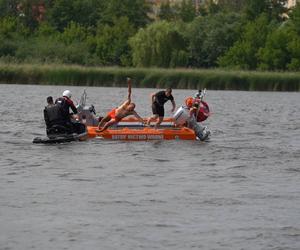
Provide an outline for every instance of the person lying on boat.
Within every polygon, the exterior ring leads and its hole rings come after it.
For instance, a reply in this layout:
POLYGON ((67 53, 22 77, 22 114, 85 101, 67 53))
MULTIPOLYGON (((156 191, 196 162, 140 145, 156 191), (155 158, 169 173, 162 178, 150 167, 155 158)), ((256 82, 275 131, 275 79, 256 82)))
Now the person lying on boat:
POLYGON ((172 94, 172 89, 170 88, 168 88, 164 91, 160 91, 151 95, 152 107, 153 116, 149 117, 147 121, 147 125, 150 125, 151 121, 156 120, 157 120, 155 127, 157 127, 162 123, 164 116, 165 111, 164 110, 164 104, 169 100, 170 100, 172 104, 172 108, 171 112, 174 112, 176 106, 173 95, 172 94))
POLYGON ((124 118, 131 115, 135 116, 138 120, 144 124, 144 120, 139 116, 135 110, 134 110, 136 105, 135 104, 131 102, 131 79, 129 78, 127 79, 128 87, 128 97, 126 101, 121 105, 118 107, 113 109, 102 119, 98 125, 98 132, 101 132, 105 130, 109 127, 119 122, 124 118))

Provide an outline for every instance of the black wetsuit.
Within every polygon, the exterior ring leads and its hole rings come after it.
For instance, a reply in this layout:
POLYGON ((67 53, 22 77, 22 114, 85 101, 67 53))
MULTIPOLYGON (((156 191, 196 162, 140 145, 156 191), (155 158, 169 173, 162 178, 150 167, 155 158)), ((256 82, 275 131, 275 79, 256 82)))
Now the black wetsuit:
POLYGON ((54 125, 62 125, 62 127, 65 123, 61 107, 58 105, 51 104, 47 106, 46 106, 44 110, 44 118, 46 125, 47 129, 51 128, 54 125))
POLYGON ((76 114, 78 113, 77 109, 74 104, 72 100, 67 97, 64 96, 59 98, 55 101, 56 105, 60 106, 62 110, 62 114, 64 122, 65 125, 63 125, 71 131, 79 134, 84 133, 86 129, 84 124, 81 123, 76 121, 72 121, 70 116, 69 109, 70 109, 70 107, 74 114, 76 114))
POLYGON ((62 109, 62 114, 64 118, 64 120, 68 123, 70 123, 71 122, 70 118, 69 109, 71 108, 75 115, 76 114, 78 113, 77 109, 74 104, 72 100, 66 97, 61 97, 57 99, 56 98, 55 104, 60 106, 62 109))
POLYGON ((152 111, 154 115, 159 115, 159 117, 164 117, 164 105, 168 100, 173 101, 174 99, 172 95, 168 96, 166 96, 165 91, 160 91, 156 93, 155 96, 154 102, 152 104, 152 111))

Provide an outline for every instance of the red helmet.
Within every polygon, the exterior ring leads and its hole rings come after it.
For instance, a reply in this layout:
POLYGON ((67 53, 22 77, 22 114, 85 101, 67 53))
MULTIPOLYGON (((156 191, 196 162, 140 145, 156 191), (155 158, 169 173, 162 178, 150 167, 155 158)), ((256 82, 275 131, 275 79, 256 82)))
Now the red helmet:
POLYGON ((192 107, 194 102, 194 98, 192 97, 188 97, 185 101, 186 106, 189 108, 191 108, 192 107))

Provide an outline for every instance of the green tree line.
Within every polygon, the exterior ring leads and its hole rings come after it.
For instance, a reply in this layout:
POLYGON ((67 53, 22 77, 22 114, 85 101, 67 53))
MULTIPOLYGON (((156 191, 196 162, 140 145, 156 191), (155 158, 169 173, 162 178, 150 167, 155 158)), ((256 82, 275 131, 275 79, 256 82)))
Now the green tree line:
POLYGON ((300 67, 300 4, 290 10, 286 8, 286 0, 219 0, 217 5, 213 0, 208 0, 199 9, 195 9, 192 0, 184 0, 175 5, 166 2, 154 13, 151 5, 144 0, 10 0, 0 0, 0 61, 18 63, 57 63, 100 66, 162 67, 167 68, 183 67, 194 68, 223 68, 257 70, 298 71, 300 67))

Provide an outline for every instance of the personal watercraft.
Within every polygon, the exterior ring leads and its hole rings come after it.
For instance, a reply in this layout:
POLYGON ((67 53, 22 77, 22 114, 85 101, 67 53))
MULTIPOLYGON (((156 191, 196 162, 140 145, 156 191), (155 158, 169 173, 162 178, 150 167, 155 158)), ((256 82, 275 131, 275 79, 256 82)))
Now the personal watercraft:
POLYGON ((81 141, 87 139, 87 131, 85 125, 82 124, 78 122, 74 122, 73 125, 75 128, 70 129, 69 127, 60 125, 54 125, 48 129, 47 130, 47 137, 38 137, 34 138, 33 143, 38 144, 44 144, 61 143, 75 141, 81 141))

